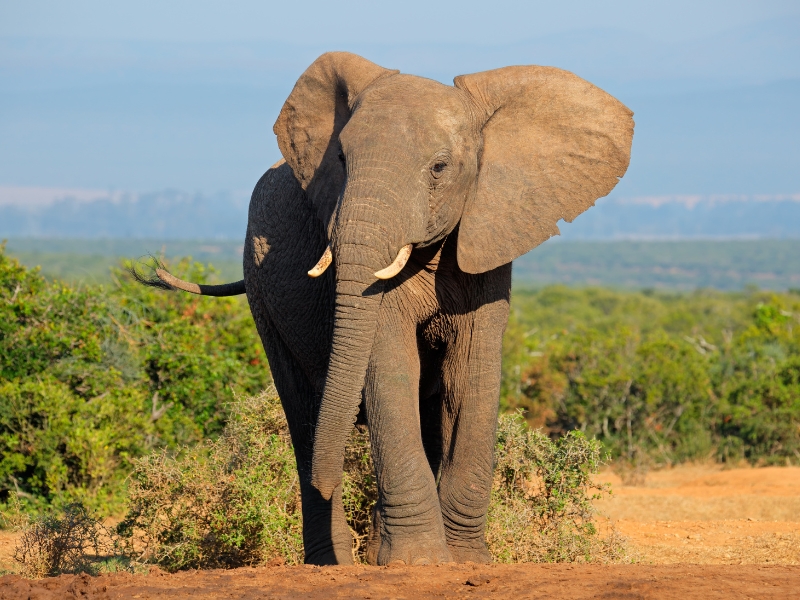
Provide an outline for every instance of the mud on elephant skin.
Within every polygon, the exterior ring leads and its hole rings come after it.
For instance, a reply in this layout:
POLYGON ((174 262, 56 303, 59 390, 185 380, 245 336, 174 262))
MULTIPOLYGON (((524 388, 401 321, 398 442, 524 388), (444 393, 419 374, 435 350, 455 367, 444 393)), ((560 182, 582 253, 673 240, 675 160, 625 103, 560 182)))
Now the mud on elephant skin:
POLYGON ((290 426, 301 484, 306 562, 352 563, 352 540, 342 509, 341 487, 344 447, 360 409, 364 412, 370 435, 379 494, 367 558, 376 564, 490 560, 483 537, 491 485, 500 381, 501 341, 508 315, 512 260, 558 233, 557 220, 572 220, 613 188, 628 166, 633 129, 632 113, 613 97, 571 73, 550 67, 516 66, 457 77, 452 86, 382 68, 358 56, 339 52, 322 55, 301 75, 273 126, 284 160, 270 168, 256 185, 251 201, 244 256, 244 280, 226 287, 196 286, 158 270, 158 285, 199 293, 222 295, 246 292, 290 426))

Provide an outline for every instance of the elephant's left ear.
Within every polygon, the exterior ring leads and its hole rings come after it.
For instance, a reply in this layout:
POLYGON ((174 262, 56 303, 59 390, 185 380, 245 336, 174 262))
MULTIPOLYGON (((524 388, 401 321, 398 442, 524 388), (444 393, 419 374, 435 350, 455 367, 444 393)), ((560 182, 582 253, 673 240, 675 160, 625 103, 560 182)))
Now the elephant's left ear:
POLYGON ((613 97, 572 73, 551 67, 517 66, 457 77, 453 83, 471 97, 486 119, 482 129, 483 140, 476 194, 465 207, 458 232, 458 264, 467 273, 481 273, 509 262, 560 232, 556 224, 561 218, 570 222, 613 189, 628 167, 634 125, 631 111, 613 97))

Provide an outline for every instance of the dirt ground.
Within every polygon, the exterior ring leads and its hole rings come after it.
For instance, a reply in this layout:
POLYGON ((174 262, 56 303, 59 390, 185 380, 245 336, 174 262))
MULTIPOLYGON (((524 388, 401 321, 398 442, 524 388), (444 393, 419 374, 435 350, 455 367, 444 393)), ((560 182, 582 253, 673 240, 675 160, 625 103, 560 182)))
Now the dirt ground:
POLYGON ((42 600, 72 598, 101 599, 123 599, 190 598, 199 600, 229 598, 247 599, 332 598, 396 599, 405 598, 565 598, 652 599, 708 600, 718 598, 796 598, 800 584, 800 568, 784 566, 670 565, 622 565, 610 566, 532 565, 522 565, 414 567, 409 568, 351 567, 268 567, 227 571, 184 572, 173 575, 154 574, 147 576, 119 574, 94 578, 87 576, 65 576, 32 583, 12 575, 0 579, 0 598, 42 600))
POLYGON ((601 479, 612 484, 613 496, 596 504, 599 510, 609 518, 644 563, 661 564, 689 563, 698 564, 767 564, 800 565, 800 467, 781 467, 724 469, 718 466, 685 466, 649 473, 641 486, 624 486, 612 472, 604 473, 601 479))
MULTIPOLYGON (((626 539, 638 562, 632 565, 451 565, 416 568, 275 566, 229 571, 185 572, 168 576, 154 568, 150 575, 64 576, 31 583, 11 574, 0 579, 0 599, 99 598, 429 598, 507 597, 512 598, 700 598, 800 598, 800 467, 723 469, 717 466, 686 466, 649 473, 640 485, 623 485, 614 472, 605 472, 600 478, 613 484, 614 496, 598 503, 598 508, 626 539)), ((0 531, 0 569, 11 570, 14 536, 0 531)))

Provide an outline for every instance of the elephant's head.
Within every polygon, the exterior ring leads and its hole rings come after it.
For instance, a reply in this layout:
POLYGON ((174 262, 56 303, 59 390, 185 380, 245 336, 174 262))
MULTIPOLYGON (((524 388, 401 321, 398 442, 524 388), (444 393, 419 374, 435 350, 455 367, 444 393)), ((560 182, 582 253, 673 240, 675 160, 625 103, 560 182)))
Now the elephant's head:
POLYGON ((455 87, 388 70, 350 53, 327 53, 316 60, 300 78, 283 107, 274 128, 283 155, 327 226, 336 274, 336 303, 332 347, 314 446, 312 482, 327 499, 341 479, 344 445, 354 422, 376 330, 377 314, 385 279, 401 269, 409 247, 422 247, 440 240, 458 228, 457 253, 459 268, 468 273, 481 273, 507 263, 558 233, 558 219, 572 220, 613 188, 628 166, 633 129, 632 112, 603 91, 568 72, 548 67, 510 67, 455 78, 455 87))

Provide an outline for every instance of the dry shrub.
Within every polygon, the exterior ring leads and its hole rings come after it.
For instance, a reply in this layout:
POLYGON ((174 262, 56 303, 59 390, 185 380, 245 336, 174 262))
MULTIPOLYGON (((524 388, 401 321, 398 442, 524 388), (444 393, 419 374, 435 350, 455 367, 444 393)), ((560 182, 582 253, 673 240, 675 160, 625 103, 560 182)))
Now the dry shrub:
POLYGON ((61 511, 39 517, 17 525, 24 532, 15 549, 13 557, 20 566, 20 575, 31 578, 38 578, 66 573, 87 573, 96 574, 103 570, 107 570, 108 563, 115 551, 114 537, 101 521, 91 515, 83 505, 76 503, 65 506, 61 511))
MULTIPOLYGON (((131 478, 129 513, 117 529, 127 541, 126 553, 139 563, 154 563, 170 571, 189 568, 227 568, 260 564, 279 557, 289 564, 301 563, 303 559, 301 507, 295 460, 286 421, 277 393, 272 388, 258 396, 238 400, 230 406, 231 417, 220 438, 197 447, 185 449, 177 458, 162 451, 138 460, 131 478)), ((366 427, 355 428, 346 452, 343 497, 344 506, 354 538, 354 559, 363 562, 373 506, 378 496, 369 453, 369 441, 366 427)))
POLYGON ((284 415, 275 390, 269 390, 258 396, 239 400, 232 404, 229 422, 218 439, 185 450, 175 458, 162 451, 137 460, 130 481, 128 514, 117 530, 129 542, 125 551, 138 562, 155 563, 170 571, 191 568, 229 568, 257 564, 279 557, 292 565, 303 561, 300 500, 294 456, 284 415))
MULTIPOLYGON (((169 571, 193 568, 226 568, 262 564, 278 557, 290 565, 302 562, 303 556, 299 486, 288 429, 278 397, 273 388, 255 397, 240 399, 230 406, 231 417, 220 437, 171 456, 164 450, 136 460, 129 484, 129 510, 113 536, 80 505, 70 505, 61 518, 45 517, 28 526, 16 553, 26 576, 37 577, 65 572, 111 570, 97 565, 104 553, 117 555, 116 569, 154 563, 169 571)), ((601 464, 599 443, 573 431, 557 441, 529 428, 519 414, 504 416, 499 420, 495 475, 487 526, 487 543, 496 562, 613 562, 627 559, 619 536, 600 536, 591 502, 609 489, 592 487, 591 477, 601 464)), ((377 492, 366 427, 356 427, 346 450, 342 500, 354 538, 354 560, 363 563, 377 492)))
POLYGON ((620 479, 623 486, 643 486, 646 482, 648 473, 652 470, 654 463, 649 456, 641 452, 637 452, 632 459, 622 458, 615 460, 611 464, 611 469, 620 479))
POLYGON ((607 485, 596 486, 591 479, 602 463, 600 442, 586 438, 582 433, 574 431, 554 441, 540 431, 529 429, 520 413, 500 416, 495 457, 496 463, 491 501, 487 521, 487 544, 495 561, 505 563, 528 562, 616 562, 627 560, 623 540, 612 530, 606 538, 600 534, 596 525, 596 513, 591 503, 611 490, 607 485))
POLYGON ((369 434, 366 426, 358 425, 354 430, 345 453, 345 468, 343 480, 343 504, 348 523, 354 538, 354 545, 353 550, 354 560, 358 563, 366 563, 366 548, 371 525, 373 509, 377 501, 377 487, 370 452, 369 434))

